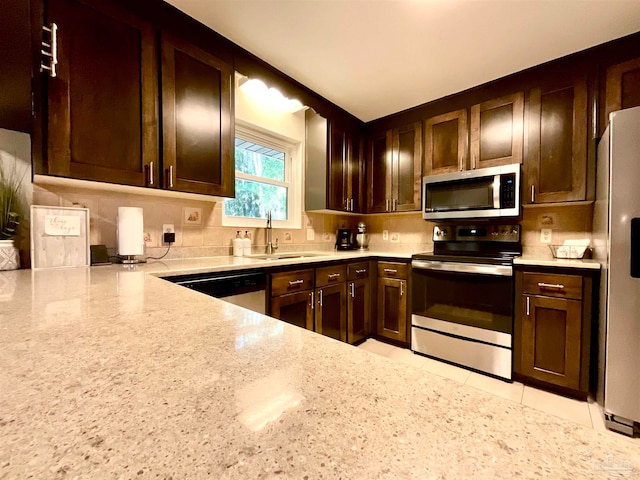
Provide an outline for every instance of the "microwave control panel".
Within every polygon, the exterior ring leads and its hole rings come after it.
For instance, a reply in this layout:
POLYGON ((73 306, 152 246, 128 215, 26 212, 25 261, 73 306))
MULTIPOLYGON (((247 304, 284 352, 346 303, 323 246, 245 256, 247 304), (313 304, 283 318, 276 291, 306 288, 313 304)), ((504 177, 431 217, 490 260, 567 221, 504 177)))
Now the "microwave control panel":
POLYGON ((508 174, 504 174, 500 175, 500 208, 515 208, 516 194, 515 190, 516 182, 515 173, 508 174))

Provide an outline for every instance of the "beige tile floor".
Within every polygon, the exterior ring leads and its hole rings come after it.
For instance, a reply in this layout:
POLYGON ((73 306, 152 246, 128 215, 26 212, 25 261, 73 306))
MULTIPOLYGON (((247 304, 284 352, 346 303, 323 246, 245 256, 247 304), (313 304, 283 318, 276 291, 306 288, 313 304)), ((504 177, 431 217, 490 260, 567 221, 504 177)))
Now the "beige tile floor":
MULTIPOLYGON (((509 383, 419 355, 414 354, 411 350, 401 348, 372 339, 369 339, 358 348, 422 369, 494 395, 544 411, 550 414, 602 431, 606 430, 600 407, 592 398, 586 402, 568 398, 528 386, 518 382, 509 383)), ((640 442, 640 437, 631 441, 640 442)))

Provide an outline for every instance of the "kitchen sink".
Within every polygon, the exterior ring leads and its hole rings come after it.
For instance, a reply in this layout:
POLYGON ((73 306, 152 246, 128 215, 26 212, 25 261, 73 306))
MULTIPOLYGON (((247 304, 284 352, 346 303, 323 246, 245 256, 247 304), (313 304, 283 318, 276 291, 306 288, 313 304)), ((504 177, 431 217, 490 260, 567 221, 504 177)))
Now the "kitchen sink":
POLYGON ((291 259, 308 258, 315 257, 326 256, 326 254, 318 253, 302 253, 304 252, 297 253, 293 253, 271 254, 255 255, 251 255, 249 258, 264 260, 276 260, 291 259))

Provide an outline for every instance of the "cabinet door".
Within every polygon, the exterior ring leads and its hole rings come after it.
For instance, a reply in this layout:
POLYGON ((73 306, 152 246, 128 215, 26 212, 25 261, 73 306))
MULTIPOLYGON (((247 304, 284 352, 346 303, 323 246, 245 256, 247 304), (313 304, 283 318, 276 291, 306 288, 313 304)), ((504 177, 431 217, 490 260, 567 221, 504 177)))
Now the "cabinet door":
POLYGON ((389 211, 392 191, 392 167, 391 154, 392 132, 391 130, 378 134, 369 139, 367 162, 368 196, 367 213, 377 213, 389 211))
POLYGON ((468 169, 467 144, 468 140, 467 109, 462 109, 427 119, 425 123, 425 156, 423 166, 423 175, 449 173, 468 169))
POLYGON ((347 159, 348 164, 346 181, 347 183, 347 197, 350 202, 350 211, 360 213, 363 211, 364 197, 364 192, 363 183, 365 167, 364 162, 364 141, 362 137, 359 133, 351 133, 349 140, 349 152, 347 159))
POLYGON ((581 301, 561 298, 531 296, 523 295, 521 301, 526 304, 521 307, 524 314, 522 322, 522 373, 529 377, 561 386, 578 390, 580 385, 581 345, 581 301))
POLYGON ((359 279, 348 283, 347 320, 347 342, 352 344, 361 340, 367 337, 369 332, 371 292, 370 291, 370 282, 368 278, 365 279, 359 279))
POLYGON ((348 141, 346 131, 338 126, 335 122, 331 122, 329 130, 329 151, 328 160, 329 164, 327 196, 328 204, 328 209, 337 210, 348 211, 350 206, 348 202, 346 179, 348 167, 347 163, 348 147, 348 141))
POLYGON ((523 194, 524 203, 541 203, 586 200, 587 158, 587 85, 586 78, 580 78, 567 85, 533 89, 528 96, 529 112, 529 126, 528 145, 523 168, 525 188, 523 194))
POLYGON ((407 300, 407 281, 390 278, 378 278, 378 313, 377 334, 381 336, 401 342, 407 342, 406 332, 407 300))
POLYGON ((346 342, 346 283, 339 284, 316 289, 316 320, 315 331, 324 335, 346 342))
POLYGON ((523 155, 523 126, 524 94, 520 92, 515 94, 488 101, 471 107, 471 137, 470 148, 472 169, 517 163, 521 163, 523 155))
POLYGON ((279 296, 271 298, 270 315, 273 317, 309 330, 313 330, 314 296, 314 291, 303 291, 279 296))
POLYGON ((640 106, 640 58, 636 58, 619 64, 614 65, 608 68, 607 72, 606 87, 606 117, 605 127, 608 122, 608 115, 613 111, 640 106))
POLYGON ((234 144, 232 66, 208 53, 169 35, 162 34, 162 83, 164 188, 186 192, 232 197, 235 191, 234 178, 234 144))
POLYGON ((122 9, 112 2, 96 1, 89 6, 83 2, 71 0, 51 0, 48 4, 47 21, 58 23, 58 76, 47 80, 48 110, 46 128, 48 139, 45 173, 58 176, 139 186, 157 186, 157 160, 158 156, 157 105, 158 90, 156 41, 153 27, 122 9))
POLYGON ((393 166, 392 189, 393 190, 391 211, 407 211, 420 210, 422 151, 422 140, 421 123, 417 122, 408 126, 393 130, 392 157, 393 166))

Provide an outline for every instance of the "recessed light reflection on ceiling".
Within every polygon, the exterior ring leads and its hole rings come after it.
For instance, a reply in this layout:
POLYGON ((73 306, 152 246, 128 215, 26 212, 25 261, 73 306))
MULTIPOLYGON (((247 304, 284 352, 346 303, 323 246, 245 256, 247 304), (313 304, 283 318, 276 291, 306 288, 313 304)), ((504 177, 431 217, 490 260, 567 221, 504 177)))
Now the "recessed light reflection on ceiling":
POLYGON ((245 77, 239 81, 239 88, 255 101, 259 102, 268 107, 283 113, 294 113, 306 107, 298 100, 287 98, 277 89, 273 87, 268 87, 263 81, 256 79, 250 79, 245 77))

